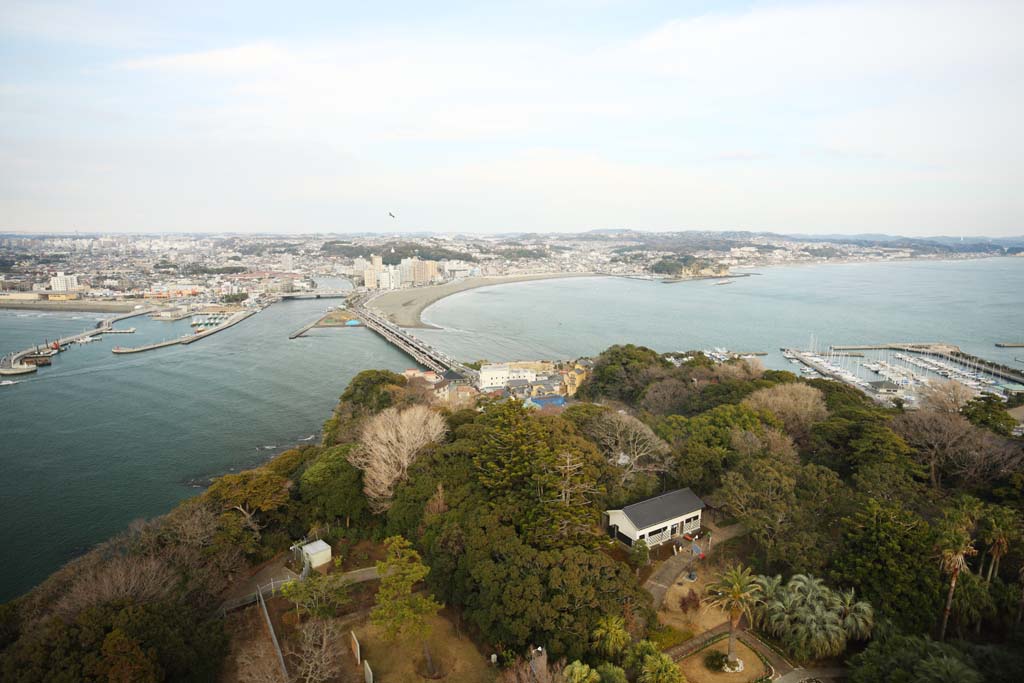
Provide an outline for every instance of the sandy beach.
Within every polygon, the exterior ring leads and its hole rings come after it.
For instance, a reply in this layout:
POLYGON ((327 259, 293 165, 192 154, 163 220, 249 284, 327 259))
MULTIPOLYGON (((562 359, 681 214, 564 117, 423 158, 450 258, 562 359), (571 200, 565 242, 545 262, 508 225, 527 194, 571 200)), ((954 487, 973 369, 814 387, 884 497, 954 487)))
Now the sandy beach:
POLYGON ((119 302, 115 301, 86 301, 82 300, 62 301, 0 301, 0 309, 75 312, 111 312, 115 313, 132 311, 137 304, 147 303, 140 300, 119 302))
POLYGON ((426 308, 444 298, 456 293, 485 286, 539 280, 574 277, 597 277, 595 273, 547 273, 543 274, 473 277, 445 284, 391 291, 375 298, 367 304, 401 327, 412 328, 436 328, 423 322, 420 316, 426 308))

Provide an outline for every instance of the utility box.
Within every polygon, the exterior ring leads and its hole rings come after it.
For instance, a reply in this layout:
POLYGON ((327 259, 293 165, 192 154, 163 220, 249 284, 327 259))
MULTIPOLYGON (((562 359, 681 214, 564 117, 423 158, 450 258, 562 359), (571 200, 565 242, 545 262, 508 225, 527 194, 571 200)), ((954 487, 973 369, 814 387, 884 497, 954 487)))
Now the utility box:
POLYGON ((322 540, 318 540, 302 546, 302 553, 304 558, 308 561, 310 566, 315 569, 324 565, 330 563, 332 557, 331 546, 322 540))

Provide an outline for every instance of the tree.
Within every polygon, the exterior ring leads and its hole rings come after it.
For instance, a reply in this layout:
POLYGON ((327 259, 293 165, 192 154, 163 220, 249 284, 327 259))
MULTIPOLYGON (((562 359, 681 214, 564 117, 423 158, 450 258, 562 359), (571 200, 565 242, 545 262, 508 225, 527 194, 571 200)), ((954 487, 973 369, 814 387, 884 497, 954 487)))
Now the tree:
POLYGON ((1013 417, 1008 413, 1002 400, 993 394, 985 393, 980 396, 974 398, 961 408, 961 414, 973 424, 988 429, 1001 436, 1007 437, 1011 435, 1016 423, 1013 417))
POLYGON ((979 431, 963 417, 954 413, 923 410, 904 412, 893 421, 894 428, 914 450, 913 457, 927 467, 933 488, 939 488, 942 476, 951 463, 969 458, 981 445, 979 439, 979 431))
POLYGON ((349 602, 349 595, 350 585, 341 574, 329 574, 323 575, 313 571, 305 580, 293 580, 282 585, 281 589, 283 597, 296 605, 296 613, 300 616, 304 614, 321 618, 334 616, 336 610, 349 602))
POLYGON ((736 631, 741 617, 745 616, 752 621, 752 611, 759 600, 761 588, 755 580, 750 568, 736 564, 719 575, 717 580, 708 584, 704 603, 721 609, 729 615, 730 625, 730 632, 728 650, 729 661, 732 668, 736 668, 737 658, 735 653, 736 631))
POLYGON ((634 678, 640 674, 644 662, 648 656, 657 655, 661 653, 656 645, 648 640, 644 639, 637 642, 632 646, 626 650, 624 657, 624 667, 634 678))
POLYGON ((343 517, 348 528, 353 518, 358 520, 367 508, 367 500, 362 491, 363 487, 361 471, 351 464, 347 458, 353 446, 340 446, 325 450, 302 475, 300 482, 300 498, 322 521, 343 517))
POLYGON ((986 505, 979 521, 978 530, 980 540, 985 543, 986 547, 978 567, 979 576, 984 568, 985 552, 990 558, 986 580, 990 583, 994 572, 998 577, 998 569, 1000 561, 1009 551, 1011 544, 1020 538, 1021 532, 1021 523, 1017 513, 1011 508, 999 505, 986 505))
POLYGON ((958 382, 950 380, 942 382, 934 382, 922 387, 918 394, 919 401, 921 409, 940 413, 957 414, 964 408, 975 395, 974 391, 958 382))
POLYGON ((404 376, 385 370, 367 370, 359 373, 350 382, 341 397, 341 401, 355 405, 368 411, 375 413, 391 407, 396 403, 396 392, 406 385, 407 381, 404 376))
POLYGON ((600 678, 600 683, 628 683, 628 679, 624 669, 608 662, 605 662, 597 666, 596 670, 600 678))
POLYGON ((874 612, 868 603, 856 600, 854 590, 834 592, 819 578, 797 573, 784 585, 780 583, 779 578, 759 577, 756 582, 771 594, 770 599, 762 599, 756 611, 757 620, 767 632, 778 638, 799 659, 819 658, 841 654, 850 640, 863 640, 869 636, 874 626, 874 612))
POLYGON ((671 658, 664 654, 660 653, 646 656, 637 679, 637 683, 686 683, 681 670, 671 658))
POLYGON ((756 410, 769 412, 780 419, 787 433, 799 443, 807 443, 813 425, 825 419, 828 413, 822 392, 815 388, 799 382, 792 382, 757 390, 744 399, 743 404, 756 410))
POLYGON ((432 596, 415 593, 412 588, 426 577, 431 569, 422 563, 419 553, 413 549, 411 543, 402 537, 394 536, 385 540, 387 551, 385 559, 376 563, 378 574, 381 578, 375 606, 370 615, 372 623, 381 628, 386 638, 392 640, 402 635, 410 635, 421 639, 428 674, 434 676, 435 668, 426 637, 431 628, 429 620, 443 607, 432 596))
POLYGON ((291 652, 298 665, 293 667, 295 679, 304 683, 323 683, 336 677, 341 672, 343 646, 342 641, 343 630, 338 622, 328 619, 315 619, 299 627, 299 647, 291 652))
POLYGON ((257 517, 261 513, 267 513, 282 507, 289 499, 289 483, 287 479, 266 469, 260 468, 233 474, 223 475, 215 480, 208 490, 206 495, 221 504, 224 509, 237 511, 242 514, 246 526, 257 534, 262 527, 257 517))
POLYGON ((933 641, 927 637, 897 634, 874 639, 864 651, 851 658, 849 662, 851 683, 918 683, 923 680, 932 683, 982 683, 982 677, 958 650, 949 645, 933 641))
POLYGON ((665 375, 671 366, 661 355, 649 348, 628 344, 609 347, 595 359, 591 373, 577 392, 577 397, 584 400, 593 400, 603 397, 619 400, 631 405, 635 403, 644 390, 652 381, 665 375))
POLYGON ((601 617, 592 632, 591 639, 595 652, 606 659, 616 662, 630 643, 631 639, 625 627, 624 621, 621 616, 608 614, 601 617))
POLYGON ((403 410, 388 408, 369 420, 363 428, 359 446, 348 453, 349 462, 363 472, 364 490, 371 510, 377 514, 390 508, 395 486, 407 477, 408 469, 425 447, 443 438, 447 432, 447 425, 440 414, 426 406, 418 405, 403 410))
POLYGON ((949 588, 942 617, 939 640, 944 641, 949 617, 951 612, 955 588, 960 574, 967 566, 966 558, 976 554, 971 537, 964 524, 960 523, 947 521, 946 527, 942 531, 938 546, 940 565, 944 573, 950 576, 949 588))
POLYGON ((575 660, 564 668, 561 673, 561 678, 564 683, 601 683, 601 678, 598 672, 582 662, 575 660))
POLYGON ((941 578, 939 568, 931 563, 922 565, 921 558, 929 556, 932 550, 932 532, 927 523, 918 516, 899 507, 884 506, 869 497, 853 515, 842 519, 840 526, 842 537, 840 548, 833 556, 830 565, 830 578, 838 585, 852 586, 883 615, 908 632, 925 632, 934 624, 936 611, 941 605, 941 578))
POLYGON ((670 464, 667 457, 670 451, 669 446, 644 423, 628 414, 610 411, 597 419, 591 420, 584 430, 584 434, 595 442, 609 463, 616 468, 622 485, 627 485, 637 476, 641 474, 662 473, 670 470, 670 464))

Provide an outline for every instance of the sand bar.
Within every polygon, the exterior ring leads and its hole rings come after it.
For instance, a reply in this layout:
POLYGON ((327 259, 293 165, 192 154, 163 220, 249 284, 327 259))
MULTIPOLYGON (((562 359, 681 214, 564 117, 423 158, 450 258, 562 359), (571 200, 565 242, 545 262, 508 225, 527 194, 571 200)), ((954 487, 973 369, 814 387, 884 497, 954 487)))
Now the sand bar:
POLYGON ((401 327, 412 328, 436 328, 423 322, 420 316, 427 307, 450 295, 476 288, 509 283, 572 277, 594 277, 599 275, 592 273, 568 273, 556 272, 548 273, 521 275, 472 277, 444 284, 390 291, 375 298, 367 304, 401 327))

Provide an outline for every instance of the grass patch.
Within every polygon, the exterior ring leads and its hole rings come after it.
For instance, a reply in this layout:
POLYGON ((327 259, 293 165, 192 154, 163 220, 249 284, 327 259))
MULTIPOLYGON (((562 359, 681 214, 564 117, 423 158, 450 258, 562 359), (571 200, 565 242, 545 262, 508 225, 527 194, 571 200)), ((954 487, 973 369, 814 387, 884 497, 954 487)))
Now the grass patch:
POLYGON ((694 634, 688 630, 678 629, 671 626, 662 624, 650 629, 648 633, 648 638, 658 649, 663 651, 680 645, 688 641, 694 637, 694 634))

